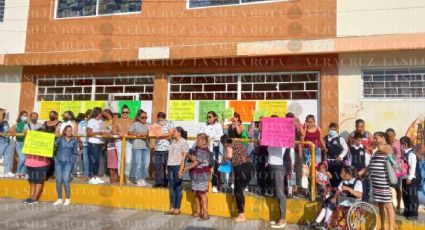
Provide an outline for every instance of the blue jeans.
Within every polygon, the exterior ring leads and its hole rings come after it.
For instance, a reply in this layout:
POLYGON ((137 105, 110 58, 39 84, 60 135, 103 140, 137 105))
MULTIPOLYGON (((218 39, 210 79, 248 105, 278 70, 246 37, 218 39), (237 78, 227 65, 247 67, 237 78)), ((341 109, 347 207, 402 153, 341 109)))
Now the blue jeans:
MULTIPOLYGON (((221 184, 220 177, 220 172, 218 171, 219 165, 220 167, 219 161, 219 157, 220 153, 219 150, 219 146, 214 146, 213 149, 213 169, 212 182, 212 186, 217 187, 221 184)), ((227 183, 227 181, 225 182, 227 183)), ((227 184, 225 185, 227 186, 227 184)))
POLYGON ((98 176, 99 170, 100 160, 101 148, 102 144, 99 144, 89 143, 88 146, 89 168, 89 177, 93 177, 98 176))
POLYGON ((133 153, 135 161, 134 165, 135 171, 135 177, 136 181, 143 180, 147 178, 148 176, 148 170, 150 162, 150 150, 148 149, 133 149, 133 153))
POLYGON ((4 174, 11 172, 12 164, 12 152, 13 154, 12 148, 12 144, 10 141, 8 142, 3 139, 0 139, 0 155, 2 158, 3 156, 4 174))
POLYGON ((58 199, 62 199, 62 184, 64 185, 66 197, 68 200, 70 197, 70 179, 71 173, 73 166, 73 162, 68 162, 55 160, 55 165, 56 183, 56 187, 58 198, 58 199))
POLYGON ((24 142, 16 141, 15 147, 18 155, 18 162, 16 172, 16 174, 26 174, 26 167, 25 165, 26 155, 22 153, 22 149, 23 149, 24 142))
POLYGON ((86 177, 90 176, 89 175, 89 163, 88 150, 88 146, 83 146, 82 153, 83 151, 83 175, 86 177))
POLYGON ((168 175, 170 186, 170 207, 174 209, 180 209, 181 205, 182 195, 182 181, 178 176, 180 165, 176 166, 168 166, 168 175))

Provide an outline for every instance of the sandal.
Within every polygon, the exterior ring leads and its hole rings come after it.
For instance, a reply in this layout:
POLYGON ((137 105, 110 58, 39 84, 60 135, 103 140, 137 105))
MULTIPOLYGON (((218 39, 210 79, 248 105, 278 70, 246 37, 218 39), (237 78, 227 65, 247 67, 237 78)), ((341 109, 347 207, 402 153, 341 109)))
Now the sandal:
POLYGON ((174 209, 172 212, 171 210, 167 212, 166 211, 165 215, 173 215, 174 213, 174 209))
POLYGON ((209 220, 209 218, 208 214, 204 214, 206 215, 202 215, 199 219, 199 221, 204 221, 209 220))
POLYGON ((174 215, 180 215, 181 213, 181 211, 176 211, 178 212, 175 211, 171 214, 174 215))
POLYGON ((200 214, 195 212, 196 213, 194 213, 188 217, 192 218, 196 218, 200 217, 200 214))

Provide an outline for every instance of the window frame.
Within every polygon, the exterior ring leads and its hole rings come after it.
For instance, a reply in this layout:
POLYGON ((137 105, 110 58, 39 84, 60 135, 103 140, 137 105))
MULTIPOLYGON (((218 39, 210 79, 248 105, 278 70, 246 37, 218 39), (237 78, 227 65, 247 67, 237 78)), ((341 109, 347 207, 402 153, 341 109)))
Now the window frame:
POLYGON ((141 6, 140 11, 134 12, 115 13, 109 14, 99 14, 99 1, 101 0, 96 0, 96 14, 94 15, 83 16, 69 17, 58 18, 57 16, 58 2, 60 0, 55 0, 54 5, 53 19, 56 20, 76 19, 80 19, 97 17, 110 16, 128 15, 135 14, 141 14, 142 12, 142 8, 143 0, 139 0, 141 1, 141 6))
POLYGON ((6 0, 0 0, 1 1, 3 1, 3 13, 1 18, 0 16, 0 24, 4 23, 5 19, 6 5, 6 0))
POLYGON ((264 4, 275 3, 284 2, 288 2, 291 0, 270 0, 258 1, 254 2, 242 3, 242 0, 239 0, 239 3, 237 4, 220 5, 210 6, 194 7, 190 7, 190 1, 192 0, 187 0, 186 3, 186 9, 189 10, 204 9, 208 8, 225 7, 230 7, 241 6, 259 4, 264 4))
MULTIPOLYGON (((409 97, 411 98, 403 97, 397 98, 393 97, 393 98, 378 97, 374 98, 370 97, 365 97, 364 92, 365 88, 364 87, 364 72, 367 71, 377 71, 396 70, 400 70, 400 69, 408 71, 419 69, 425 69, 425 66, 421 67, 423 66, 408 67, 404 66, 406 67, 373 67, 361 68, 360 71, 360 82, 361 80, 360 87, 361 87, 360 94, 360 100, 366 102, 421 102, 425 101, 425 93, 423 98, 409 97)), ((425 72, 421 75, 425 76, 425 72)))

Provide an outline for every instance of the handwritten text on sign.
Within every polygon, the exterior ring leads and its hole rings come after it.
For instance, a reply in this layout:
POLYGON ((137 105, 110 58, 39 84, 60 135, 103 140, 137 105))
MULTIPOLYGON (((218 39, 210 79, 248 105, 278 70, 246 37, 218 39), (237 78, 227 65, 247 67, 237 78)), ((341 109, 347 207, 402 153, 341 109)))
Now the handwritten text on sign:
POLYGON ((53 157, 53 153, 54 147, 55 136, 54 134, 36 131, 32 131, 30 130, 27 132, 23 148, 23 153, 31 155, 41 156, 48 157, 53 157))
POLYGON ((292 118, 263 118, 262 121, 261 144, 267 146, 276 147, 280 147, 295 148, 295 120, 292 118))

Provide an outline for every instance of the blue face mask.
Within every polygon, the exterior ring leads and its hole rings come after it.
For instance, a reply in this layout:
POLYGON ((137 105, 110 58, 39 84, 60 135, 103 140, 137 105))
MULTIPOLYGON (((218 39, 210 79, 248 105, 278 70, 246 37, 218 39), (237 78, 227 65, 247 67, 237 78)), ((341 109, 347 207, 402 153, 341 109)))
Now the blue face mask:
POLYGON ((329 133, 330 137, 333 137, 331 138, 338 136, 338 135, 337 131, 333 130, 330 130, 329 133))

